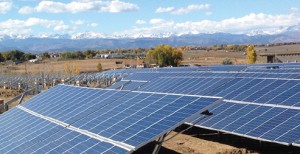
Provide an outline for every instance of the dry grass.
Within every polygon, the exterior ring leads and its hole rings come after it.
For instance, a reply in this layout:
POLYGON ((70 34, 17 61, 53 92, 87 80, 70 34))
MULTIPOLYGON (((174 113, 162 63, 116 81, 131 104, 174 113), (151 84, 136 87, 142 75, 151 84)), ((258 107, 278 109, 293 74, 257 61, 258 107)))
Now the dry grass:
POLYGON ((243 55, 243 52, 227 52, 223 50, 217 51, 211 51, 207 52, 206 50, 197 50, 195 51, 190 51, 184 52, 184 59, 182 62, 182 64, 189 64, 208 65, 212 65, 221 64, 223 60, 223 59, 227 57, 231 59, 234 64, 244 64, 246 63, 245 59, 245 55, 243 55))
MULTIPOLYGON (((75 66, 82 72, 93 72, 97 71, 96 67, 99 62, 102 64, 102 69, 107 70, 117 68, 123 68, 125 64, 135 64, 143 62, 140 59, 138 62, 134 59, 88 59, 84 60, 79 60, 57 61, 58 60, 45 61, 39 64, 29 63, 28 62, 17 65, 0 65, 0 72, 21 73, 25 73, 25 67, 27 70, 27 72, 33 74, 42 72, 49 73, 65 73, 65 68, 64 70, 65 65, 69 65, 70 67, 75 66), (122 61, 122 64, 116 64, 116 61, 122 61)), ((212 50, 208 52, 205 50, 194 50, 192 51, 185 51, 183 54, 183 59, 182 64, 189 64, 208 65, 212 65, 221 64, 223 60, 227 57, 231 59, 234 64, 246 64, 245 55, 241 52, 228 52, 224 50, 214 51, 212 50)), ((287 45, 267 47, 254 47, 258 54, 263 53, 273 53, 296 52, 300 52, 300 43, 295 45, 287 45)))
MULTIPOLYGON (((9 72, 9 73, 24 74, 26 69, 28 74, 34 74, 42 72, 47 73, 66 73, 65 69, 67 65, 67 67, 71 68, 75 66, 82 72, 96 72, 97 68, 96 67, 98 63, 101 63, 103 70, 107 70, 111 69, 122 68, 124 67, 124 64, 136 64, 137 60, 125 59, 88 59, 84 60, 69 60, 63 61, 51 60, 45 61, 38 63, 28 63, 30 62, 22 63, 17 65, 5 66, 1 66, 1 71, 5 70, 9 72), (124 63, 120 64, 116 64, 116 61, 121 61, 124 63)), ((138 62, 141 62, 140 59, 138 62)))

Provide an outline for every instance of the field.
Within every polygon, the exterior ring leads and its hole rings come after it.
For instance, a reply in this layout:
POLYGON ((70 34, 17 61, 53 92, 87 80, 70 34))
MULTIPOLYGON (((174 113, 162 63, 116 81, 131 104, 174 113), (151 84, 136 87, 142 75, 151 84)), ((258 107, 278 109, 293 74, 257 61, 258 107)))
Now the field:
POLYGON ((204 66, 209 65, 215 65, 222 64, 223 59, 226 58, 230 58, 234 64, 244 64, 246 63, 245 59, 245 55, 243 55, 243 52, 228 52, 224 50, 214 51, 198 50, 194 50, 196 51, 188 51, 184 52, 184 59, 182 62, 182 64, 195 64, 204 66))
POLYGON ((42 72, 47 73, 66 73, 66 69, 71 69, 75 67, 79 69, 82 72, 96 72, 97 68, 96 67, 98 63, 101 63, 103 71, 104 70, 115 69, 119 68, 123 68, 125 64, 136 64, 137 62, 136 60, 126 59, 88 59, 84 60, 69 60, 65 61, 53 60, 49 60, 43 61, 39 63, 31 63, 27 62, 18 64, 19 65, 12 64, 2 65, 0 68, 1 72, 17 74, 23 74, 26 72, 29 74, 33 73, 34 74, 42 72), (121 64, 116 64, 116 61, 120 61, 123 63, 121 64))
MULTIPOLYGON (((31 63, 27 62, 16 65, 12 64, 0 65, 0 73, 19 73, 23 74, 27 72, 28 74, 32 73, 34 74, 42 72, 47 73, 66 73, 66 68, 71 68, 76 67, 82 72, 93 72, 97 71, 96 67, 98 63, 101 63, 104 70, 123 68, 125 64, 132 65, 141 64, 144 60, 128 59, 97 59, 75 60, 70 60, 66 61, 54 60, 53 59, 49 60, 43 61, 39 63, 31 63), (122 64, 116 64, 117 61, 122 62, 122 64)), ((246 64, 245 56, 243 52, 229 52, 225 50, 220 50, 216 51, 210 50, 211 51, 201 50, 193 50, 189 51, 183 51, 183 58, 182 65, 200 65, 204 66, 209 65, 217 65, 222 63, 223 59, 230 58, 234 64, 246 64)), ((300 52, 300 44, 296 44, 294 45, 268 46, 258 47, 254 47, 258 55, 264 53, 273 53, 296 52, 300 52)))

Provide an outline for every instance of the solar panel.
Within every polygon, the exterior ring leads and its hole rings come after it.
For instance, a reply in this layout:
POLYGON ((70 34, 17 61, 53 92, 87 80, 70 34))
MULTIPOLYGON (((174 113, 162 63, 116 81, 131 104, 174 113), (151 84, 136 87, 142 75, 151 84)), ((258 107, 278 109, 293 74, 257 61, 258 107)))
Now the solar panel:
POLYGON ((59 85, 34 97, 33 98, 0 116, 0 123, 1 139, 0 153, 12 152, 23 153, 42 153, 46 152, 61 153, 79 153, 83 152, 88 153, 126 153, 131 152, 154 140, 204 111, 208 106, 213 105, 218 102, 220 98, 214 97, 206 97, 187 95, 181 95, 161 93, 150 93, 113 90, 97 89, 59 85))
MULTIPOLYGON (((299 97, 300 97, 300 84, 299 80, 293 80, 299 78, 298 70, 299 66, 280 64, 278 69, 270 69, 266 67, 273 67, 273 65, 259 65, 249 66, 241 72, 230 72, 235 71, 228 67, 229 72, 224 72, 228 68, 217 67, 215 71, 203 72, 175 72, 171 73, 160 71, 160 75, 155 76, 147 85, 140 87, 139 91, 161 92, 170 93, 215 96, 223 97, 227 100, 209 110, 215 114, 207 119, 202 120, 198 125, 205 128, 226 132, 260 140, 275 142, 287 145, 299 140, 300 134, 298 134, 300 123, 294 121, 296 124, 291 124, 294 119, 298 116, 299 112, 298 106, 300 105, 299 97)), ((299 145, 295 143, 293 145, 299 145)))
POLYGON ((129 83, 124 85, 122 88, 122 90, 135 90, 146 84, 148 82, 134 81, 130 81, 129 83))
POLYGON ((230 132, 238 135, 261 140, 275 142, 287 145, 300 138, 299 135, 295 134, 299 129, 299 124, 296 120, 300 115, 300 109, 291 109, 282 107, 270 106, 264 106, 257 104, 242 104, 231 102, 223 102, 219 105, 214 107, 208 110, 214 113, 214 116, 208 118, 195 125, 205 128, 209 128, 226 132, 230 132))

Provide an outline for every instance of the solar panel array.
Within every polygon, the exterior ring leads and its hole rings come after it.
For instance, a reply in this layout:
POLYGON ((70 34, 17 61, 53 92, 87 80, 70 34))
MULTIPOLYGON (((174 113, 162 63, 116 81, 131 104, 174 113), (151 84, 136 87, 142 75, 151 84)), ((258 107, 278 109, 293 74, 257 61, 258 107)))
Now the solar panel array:
MULTIPOLYGON (((215 114, 197 123, 196 126, 200 127, 224 132, 255 139, 289 145, 299 146, 300 140, 300 85, 300 63, 294 63, 290 64, 268 64, 232 66, 228 67, 224 66, 213 66, 203 72, 203 68, 196 70, 183 71, 181 70, 148 72, 146 71, 137 71, 123 79, 128 81, 133 80, 137 80, 148 81, 137 89, 131 89, 137 91, 158 92, 180 94, 200 95, 211 96, 217 96, 225 99, 219 104, 208 109, 215 114)), ((194 124, 197 120, 190 120, 188 124, 194 124)))
POLYGON ((131 153, 146 144, 158 138, 182 124, 195 118, 209 106, 214 105, 221 101, 219 97, 205 97, 199 96, 144 92, 135 92, 124 90, 112 90, 87 88, 62 85, 58 85, 53 88, 34 97, 0 116, 0 153, 111 153, 131 153))

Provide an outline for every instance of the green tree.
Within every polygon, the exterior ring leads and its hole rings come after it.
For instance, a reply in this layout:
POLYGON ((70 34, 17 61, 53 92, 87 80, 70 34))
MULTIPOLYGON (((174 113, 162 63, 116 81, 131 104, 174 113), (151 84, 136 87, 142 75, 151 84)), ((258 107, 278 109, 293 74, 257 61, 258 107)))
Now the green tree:
POLYGON ((183 58, 182 52, 180 49, 167 45, 161 45, 157 46, 153 49, 149 50, 146 55, 146 62, 149 64, 157 64, 161 66, 178 66, 183 58))
POLYGON ((75 53, 75 57, 79 59, 85 59, 86 55, 80 51, 78 51, 75 53))
POLYGON ((96 67, 97 69, 97 71, 102 71, 102 64, 99 62, 96 67))
POLYGON ((3 52, 1 53, 4 59, 5 62, 7 59, 7 55, 8 53, 7 52, 3 52))
POLYGON ((42 58, 45 59, 49 59, 50 58, 50 54, 48 52, 44 52, 42 55, 42 58))
POLYGON ((3 53, 0 53, 0 62, 4 62, 5 60, 4 55, 3 57, 3 53))
POLYGON ((86 50, 86 52, 85 50, 83 54, 86 55, 84 56, 90 59, 94 57, 96 55, 96 51, 90 50, 86 50))
POLYGON ((22 59, 26 60, 35 59, 36 57, 36 55, 30 53, 26 53, 24 54, 22 59))
POLYGON ((232 65, 233 63, 231 59, 229 58, 225 58, 224 60, 223 58, 222 64, 225 65, 232 65))
POLYGON ((248 64, 254 64, 256 61, 257 56, 255 51, 254 48, 254 44, 253 46, 252 44, 248 46, 246 51, 247 51, 246 59, 248 64))
POLYGON ((7 60, 12 60, 14 61, 19 60, 23 60, 23 56, 25 53, 21 51, 17 50, 12 50, 7 53, 7 58, 6 56, 7 60))

